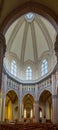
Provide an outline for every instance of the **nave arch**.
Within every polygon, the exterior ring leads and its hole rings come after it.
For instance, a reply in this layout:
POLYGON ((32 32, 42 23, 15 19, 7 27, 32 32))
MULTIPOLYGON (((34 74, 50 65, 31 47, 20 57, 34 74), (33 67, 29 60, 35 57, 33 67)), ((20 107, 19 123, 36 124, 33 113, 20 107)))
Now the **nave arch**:
POLYGON ((6 95, 5 108, 5 120, 8 120, 9 121, 18 119, 18 97, 15 91, 13 90, 9 90, 11 91, 8 91, 6 95))
POLYGON ((22 117, 25 119, 32 119, 34 115, 34 98, 31 94, 27 94, 23 97, 22 104, 22 117))
POLYGON ((0 28, 1 32, 3 32, 4 35, 5 33, 8 28, 16 19, 24 14, 29 12, 33 12, 43 16, 44 17, 50 21, 55 28, 58 33, 58 27, 57 26, 58 22, 57 15, 51 10, 45 6, 39 3, 35 2, 24 2, 26 3, 22 5, 11 12, 9 12, 9 13, 6 17, 2 23, 0 28))
POLYGON ((52 122, 52 93, 49 91, 48 90, 44 90, 40 95, 39 100, 39 120, 43 122, 49 121, 52 122))

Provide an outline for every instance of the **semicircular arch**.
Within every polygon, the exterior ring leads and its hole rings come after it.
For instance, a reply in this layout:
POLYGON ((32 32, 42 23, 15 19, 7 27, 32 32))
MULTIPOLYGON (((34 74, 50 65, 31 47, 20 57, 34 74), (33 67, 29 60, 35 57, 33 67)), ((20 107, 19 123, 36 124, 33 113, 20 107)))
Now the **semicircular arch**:
POLYGON ((1 32, 3 32, 5 34, 6 31, 11 24, 13 22, 19 17, 26 13, 30 12, 34 12, 40 15, 41 15, 50 21, 58 33, 58 28, 57 24, 58 24, 57 16, 52 10, 41 4, 36 2, 26 2, 26 3, 17 8, 10 13, 9 14, 4 20, 0 27, 1 32))
POLYGON ((52 92, 50 90, 47 89, 43 90, 42 90, 39 95, 39 101, 43 94, 45 97, 48 97, 52 95, 52 92), (45 96, 45 94, 46 94, 46 95, 45 96))

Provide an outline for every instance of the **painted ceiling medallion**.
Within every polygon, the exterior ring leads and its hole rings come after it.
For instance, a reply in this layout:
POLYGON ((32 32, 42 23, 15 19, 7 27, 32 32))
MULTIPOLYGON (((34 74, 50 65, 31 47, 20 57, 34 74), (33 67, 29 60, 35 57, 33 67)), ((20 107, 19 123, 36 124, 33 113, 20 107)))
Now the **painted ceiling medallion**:
POLYGON ((32 22, 32 21, 34 18, 34 14, 30 12, 31 13, 29 13, 25 15, 26 19, 28 22, 32 22))

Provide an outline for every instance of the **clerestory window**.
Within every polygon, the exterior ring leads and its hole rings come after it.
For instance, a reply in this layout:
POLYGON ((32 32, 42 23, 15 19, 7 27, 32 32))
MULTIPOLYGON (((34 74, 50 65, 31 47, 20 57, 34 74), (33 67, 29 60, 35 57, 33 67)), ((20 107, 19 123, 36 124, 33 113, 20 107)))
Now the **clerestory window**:
POLYGON ((46 74, 48 71, 48 64, 46 59, 44 59, 42 63, 41 70, 41 74, 42 76, 46 74))
POLYGON ((17 74, 17 68, 16 61, 14 59, 11 63, 11 72, 15 77, 17 74))
POLYGON ((28 66, 26 70, 26 80, 31 80, 32 78, 32 70, 30 66, 28 66))

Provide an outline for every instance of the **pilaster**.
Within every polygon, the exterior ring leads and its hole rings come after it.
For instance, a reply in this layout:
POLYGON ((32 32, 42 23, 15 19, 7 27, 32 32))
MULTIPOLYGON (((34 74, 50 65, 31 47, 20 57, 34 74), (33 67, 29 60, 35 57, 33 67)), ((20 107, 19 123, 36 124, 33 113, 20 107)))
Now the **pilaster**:
POLYGON ((35 121, 38 122, 39 122, 39 101, 35 101, 34 106, 34 107, 35 113, 34 111, 35 121))
POLYGON ((0 120, 1 122, 2 114, 1 116, 2 110, 2 93, 0 93, 0 120))
POLYGON ((33 108, 34 107, 33 109, 35 118, 35 122, 36 120, 38 123, 39 119, 39 107, 38 94, 38 85, 36 83, 35 90, 35 100, 33 108))
POLYGON ((20 84, 19 95, 18 107, 18 111, 19 115, 18 113, 19 117, 18 118, 20 122, 22 119, 22 84, 20 84))
POLYGON ((2 106, 1 117, 1 121, 4 121, 5 117, 5 98, 6 100, 5 95, 2 95, 2 106))
POLYGON ((43 123, 46 122, 46 102, 43 102, 43 106, 42 113, 42 121, 43 123))
POLYGON ((7 83, 7 75, 3 73, 2 74, 2 85, 1 90, 2 96, 1 94, 2 98, 1 96, 2 100, 2 109, 1 116, 1 120, 4 121, 5 117, 5 111, 6 99, 6 95, 7 83))

